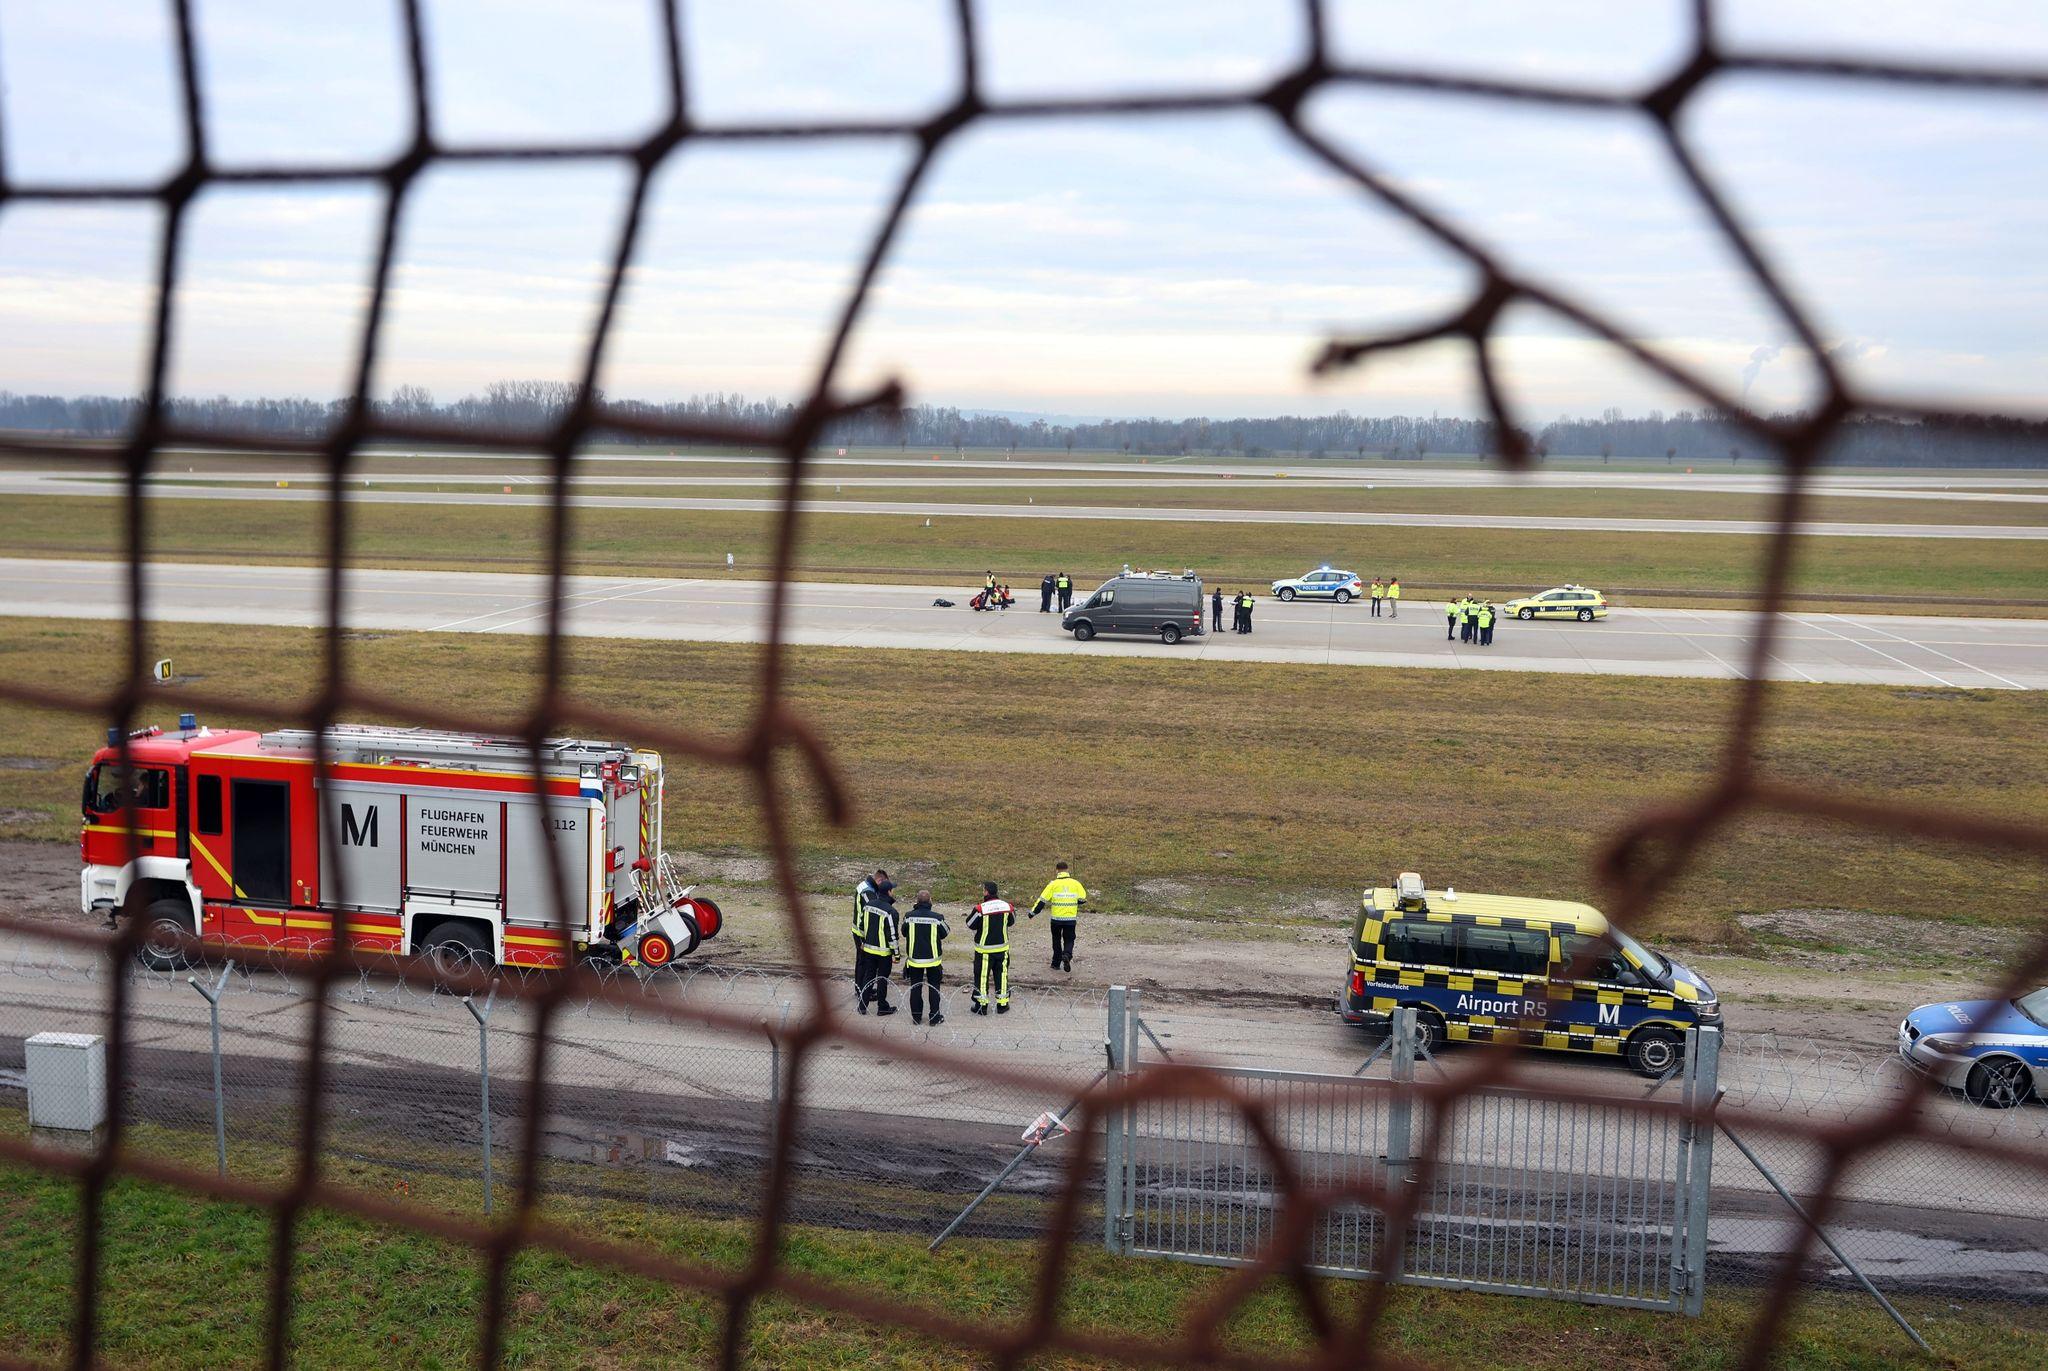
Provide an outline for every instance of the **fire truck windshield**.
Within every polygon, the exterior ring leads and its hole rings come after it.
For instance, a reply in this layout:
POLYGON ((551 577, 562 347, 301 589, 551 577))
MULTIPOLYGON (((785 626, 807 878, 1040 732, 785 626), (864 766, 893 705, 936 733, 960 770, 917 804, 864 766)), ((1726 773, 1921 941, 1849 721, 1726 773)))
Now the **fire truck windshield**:
POLYGON ((137 768, 128 774, 124 801, 123 772, 117 763, 103 763, 94 767, 87 780, 85 802, 89 813, 108 814, 120 810, 125 803, 141 809, 160 809, 169 805, 170 779, 168 770, 161 768, 137 768))

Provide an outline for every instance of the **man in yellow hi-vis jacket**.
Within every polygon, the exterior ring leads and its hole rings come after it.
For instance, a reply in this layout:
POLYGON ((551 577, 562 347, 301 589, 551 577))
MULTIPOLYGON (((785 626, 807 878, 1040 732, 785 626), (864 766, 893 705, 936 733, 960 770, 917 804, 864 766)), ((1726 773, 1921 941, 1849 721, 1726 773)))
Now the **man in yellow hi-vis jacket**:
POLYGON ((1033 917, 1042 912, 1049 912, 1052 946, 1052 969, 1072 972, 1072 956, 1080 909, 1089 896, 1080 882, 1071 876, 1068 862, 1061 861, 1056 864, 1056 874, 1041 892, 1031 911, 1033 917))

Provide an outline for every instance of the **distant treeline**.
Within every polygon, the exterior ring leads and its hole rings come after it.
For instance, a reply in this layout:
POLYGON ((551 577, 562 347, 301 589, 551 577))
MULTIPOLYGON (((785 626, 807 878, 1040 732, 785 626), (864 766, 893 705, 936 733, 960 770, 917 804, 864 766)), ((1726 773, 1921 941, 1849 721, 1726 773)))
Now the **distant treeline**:
MULTIPOLYGON (((1134 419, 1065 425, 919 404, 896 416, 869 416, 837 424, 827 440, 839 444, 940 450, 1107 451, 1149 456, 1418 458, 1483 453, 1493 450, 1493 426, 1486 421, 1439 417, 1291 416, 1238 419, 1134 419)), ((2048 466, 2048 422, 1980 414, 1935 425, 1871 416, 1848 422, 1829 456, 1834 463, 1876 466, 2048 466)), ((1526 435, 1539 455, 1691 464, 1755 462, 1769 458, 1750 436, 1715 413, 1684 410, 1629 418, 1612 408, 1597 418, 1561 418, 1526 435)), ((543 430, 563 413, 574 391, 566 383, 507 381, 444 405, 419 386, 402 386, 378 409, 394 417, 514 430, 543 430)), ((317 438, 329 432, 345 410, 344 402, 299 398, 238 400, 221 397, 169 401, 172 420, 183 427, 261 436, 317 438)), ((129 430, 138 402, 109 396, 65 397, 0 392, 0 429, 110 439, 129 430)), ((715 393, 664 404, 607 399, 608 410, 653 423, 708 422, 769 432, 792 415, 784 402, 715 393)), ((630 434, 600 433, 611 441, 637 441, 630 434)))

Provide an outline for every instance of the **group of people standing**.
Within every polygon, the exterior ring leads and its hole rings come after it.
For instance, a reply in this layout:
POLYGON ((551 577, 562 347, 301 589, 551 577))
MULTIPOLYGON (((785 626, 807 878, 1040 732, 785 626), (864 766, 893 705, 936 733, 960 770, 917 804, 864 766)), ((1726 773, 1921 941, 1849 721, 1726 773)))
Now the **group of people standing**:
MULTIPOLYGON (((1249 592, 1233 592, 1227 597, 1233 612, 1232 631, 1245 634, 1252 633, 1252 622, 1255 599, 1249 592)), ((1213 631, 1223 631, 1223 614, 1226 598, 1225 592, 1219 587, 1213 591, 1211 599, 1213 631)))
POLYGON ((1398 618, 1398 604, 1402 597, 1401 585, 1398 577, 1384 579, 1377 577, 1371 582, 1368 592, 1372 617, 1381 617, 1384 606, 1387 617, 1398 618))
MULTIPOLYGON (((889 999, 890 972, 900 958, 914 1023, 936 1025, 945 1021, 940 1004, 945 942, 951 931, 946 917, 934 908, 930 890, 919 890, 909 911, 898 913, 888 872, 879 868, 857 885, 854 900, 855 989, 858 1013, 865 1015, 873 1003, 879 1017, 898 1012, 889 999)), ((1010 931, 1017 917, 1016 909, 1000 896, 996 882, 982 882, 982 896, 964 919, 972 944, 974 971, 971 1012, 980 1015, 1008 1013, 1010 1005, 1010 931)), ((1049 914, 1053 970, 1071 973, 1079 913, 1089 895, 1063 860, 1025 917, 1049 914)))
POLYGON ((1058 610, 1063 613, 1071 607, 1073 596, 1073 579, 1068 573, 1047 573, 1041 580, 1041 613, 1053 612, 1056 601, 1058 610))
POLYGON ((1454 636, 1461 642, 1482 646, 1493 645, 1495 623, 1502 613, 1493 602, 1479 600, 1471 596, 1462 594, 1447 602, 1447 641, 1454 636))

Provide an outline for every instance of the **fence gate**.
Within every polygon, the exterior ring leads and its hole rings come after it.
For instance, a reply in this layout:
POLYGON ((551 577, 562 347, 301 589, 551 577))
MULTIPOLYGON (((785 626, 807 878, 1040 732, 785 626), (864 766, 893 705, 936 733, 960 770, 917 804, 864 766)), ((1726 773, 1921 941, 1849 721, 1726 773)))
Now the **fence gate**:
MULTIPOLYGON (((1684 1117, 1647 1112, 1623 1098, 1552 1100, 1503 1086, 1472 1091, 1447 1105, 1434 1168, 1419 1165, 1432 1128, 1431 1105, 1410 1098, 1402 1083, 1414 1080, 1416 1055, 1411 1014, 1403 1013, 1389 1046, 1393 1080, 1235 1067, 1209 1067, 1266 1110, 1276 1143, 1287 1150, 1299 1185, 1311 1191, 1358 1182, 1429 1185, 1403 1244, 1397 1279, 1408 1283, 1699 1313, 1702 1295, 1712 1131, 1684 1117)), ((1248 1264, 1273 1237, 1284 1194, 1272 1163, 1240 1110, 1224 1102, 1165 1099, 1137 1101, 1109 1120, 1105 1150, 1106 1244, 1112 1251, 1223 1265, 1248 1264)), ((1377 1276, 1388 1238, 1384 1216, 1375 1208, 1346 1203, 1327 1210, 1312 1233, 1309 1262, 1321 1274, 1343 1277, 1377 1276)), ((1136 992, 1111 991, 1109 1039, 1115 1066, 1130 1083, 1161 1063, 1161 1047, 1141 1018, 1136 992)), ((1712 1100, 1719 1032, 1694 1032, 1681 1074, 1664 1087, 1685 1103, 1712 1100)))

